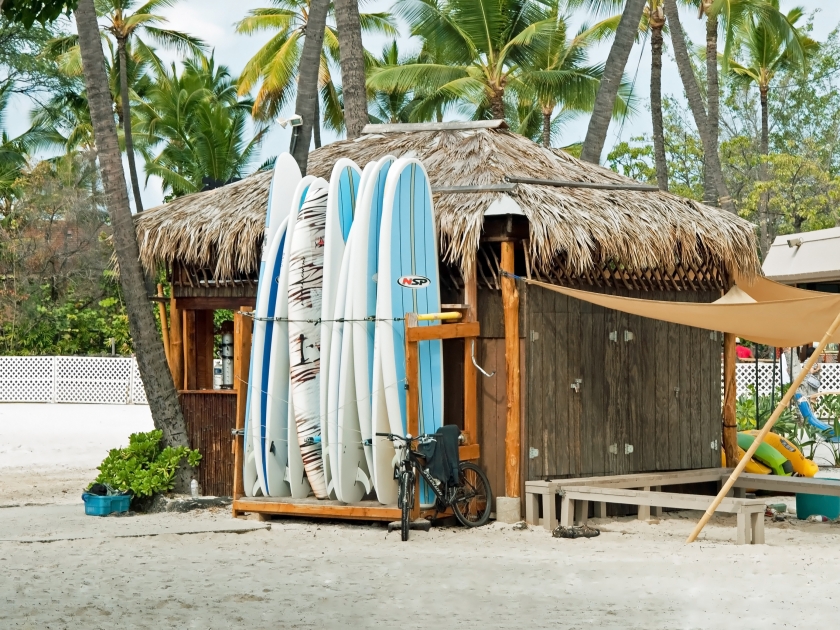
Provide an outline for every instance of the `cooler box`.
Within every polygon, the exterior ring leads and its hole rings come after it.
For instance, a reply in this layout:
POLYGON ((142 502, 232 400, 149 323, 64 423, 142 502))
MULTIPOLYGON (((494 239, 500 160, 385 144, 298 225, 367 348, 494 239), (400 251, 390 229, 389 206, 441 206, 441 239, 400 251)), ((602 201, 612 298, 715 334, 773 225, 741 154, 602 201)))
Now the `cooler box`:
POLYGON ((840 497, 823 495, 796 493, 796 514, 799 520, 806 520, 810 515, 822 515, 832 520, 840 517, 840 497))
POLYGON ((95 495, 85 492, 82 496, 85 506, 85 515, 105 516, 112 513, 126 512, 129 508, 131 497, 129 494, 104 496, 95 495))

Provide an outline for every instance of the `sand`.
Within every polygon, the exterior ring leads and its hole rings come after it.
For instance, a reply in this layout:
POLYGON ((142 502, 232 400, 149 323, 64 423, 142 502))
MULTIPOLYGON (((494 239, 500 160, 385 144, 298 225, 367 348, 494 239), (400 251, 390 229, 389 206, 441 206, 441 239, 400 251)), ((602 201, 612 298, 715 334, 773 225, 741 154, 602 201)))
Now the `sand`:
POLYGON ((589 540, 557 540, 541 528, 518 529, 495 523, 476 530, 437 526, 428 533, 414 531, 406 544, 379 524, 344 524, 295 520, 233 520, 226 510, 100 518, 83 516, 76 480, 93 469, 105 452, 149 419, 129 416, 138 408, 58 409, 64 418, 72 418, 60 440, 55 436, 60 420, 37 418, 47 412, 22 407, 9 416, 10 405, 0 406, 0 504, 36 501, 53 504, 0 508, 0 628, 425 628, 430 626, 485 628, 824 628, 835 622, 840 594, 840 525, 797 522, 766 523, 766 546, 735 546, 734 516, 716 516, 695 545, 683 543, 700 514, 693 512, 668 513, 657 522, 643 523, 632 518, 595 520, 603 535, 589 540), (50 486, 33 495, 7 480, 9 472, 50 486), (50 463, 48 475, 34 476, 19 459, 50 463), (33 431, 7 427, 9 417, 24 418, 33 431), (53 437, 33 439, 38 427, 51 427, 53 437), (62 483, 74 491, 55 494, 62 483))

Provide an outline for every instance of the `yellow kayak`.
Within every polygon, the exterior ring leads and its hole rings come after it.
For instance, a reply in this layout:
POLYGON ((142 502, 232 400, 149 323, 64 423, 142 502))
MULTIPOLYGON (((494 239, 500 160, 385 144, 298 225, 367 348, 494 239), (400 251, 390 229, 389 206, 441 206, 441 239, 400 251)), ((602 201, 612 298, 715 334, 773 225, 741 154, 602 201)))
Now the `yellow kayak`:
MULTIPOLYGON (((745 468, 745 472, 753 474, 757 474, 768 475, 772 472, 770 468, 752 458, 747 464, 745 468)), ((721 450, 722 467, 726 468, 726 457, 725 452, 721 450)), ((739 453, 739 461, 747 453, 739 447, 738 449, 739 453)))
MULTIPOLYGON (((814 477, 819 470, 819 466, 812 461, 804 457, 800 450, 787 440, 777 434, 771 432, 765 437, 764 442, 771 446, 787 459, 791 464, 795 473, 805 477, 814 477)), ((746 431, 754 437, 758 435, 759 431, 755 430, 746 431)))

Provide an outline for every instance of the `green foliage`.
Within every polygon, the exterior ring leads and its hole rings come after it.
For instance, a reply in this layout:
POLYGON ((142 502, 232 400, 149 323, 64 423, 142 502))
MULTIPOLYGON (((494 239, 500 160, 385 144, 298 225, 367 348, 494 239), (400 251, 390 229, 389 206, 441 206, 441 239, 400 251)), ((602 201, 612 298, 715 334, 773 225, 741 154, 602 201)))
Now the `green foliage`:
POLYGON ((137 433, 130 435, 128 447, 117 449, 112 449, 97 469, 101 472, 93 483, 103 483, 121 491, 131 490, 135 497, 147 497, 170 490, 174 487, 175 472, 185 458, 190 467, 196 467, 202 458, 198 450, 192 450, 182 446, 177 448, 167 447, 161 449, 162 431, 154 430, 147 433, 137 433))
MULTIPOLYGON (((785 385, 783 389, 776 388, 774 395, 759 395, 758 400, 758 415, 756 409, 755 385, 749 385, 747 394, 739 397, 736 401, 736 415, 738 431, 744 431, 763 427, 773 412, 789 386, 785 385), (756 414, 758 418, 758 426, 756 422, 756 414)), ((786 408, 782 413, 774 426, 773 431, 786 439, 801 449, 802 443, 799 438, 800 427, 793 412, 790 408, 786 408)))
POLYGON ((46 24, 55 20, 64 13, 68 15, 76 8, 79 0, 4 0, 2 7, 3 15, 11 21, 20 23, 29 28, 37 21, 42 24, 46 24))

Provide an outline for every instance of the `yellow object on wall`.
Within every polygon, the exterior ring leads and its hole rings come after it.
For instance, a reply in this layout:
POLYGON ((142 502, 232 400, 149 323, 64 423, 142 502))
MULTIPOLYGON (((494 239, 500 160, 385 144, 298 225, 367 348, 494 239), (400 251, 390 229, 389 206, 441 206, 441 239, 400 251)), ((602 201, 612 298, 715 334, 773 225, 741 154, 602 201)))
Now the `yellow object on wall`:
MULTIPOLYGON (((791 462, 794 472, 805 477, 814 477, 819 470, 818 465, 805 457, 798 448, 782 437, 770 431, 765 438, 764 442, 771 446, 791 462)), ((746 432, 756 437, 760 431, 752 430, 746 432)))
MULTIPOLYGON (((757 474, 768 475, 772 472, 770 468, 752 458, 746 465, 745 472, 752 474, 757 474)), ((722 467, 726 467, 726 457, 725 452, 721 450, 722 467)), ((739 453, 739 458, 742 458, 747 453, 739 447, 738 449, 739 453)))

